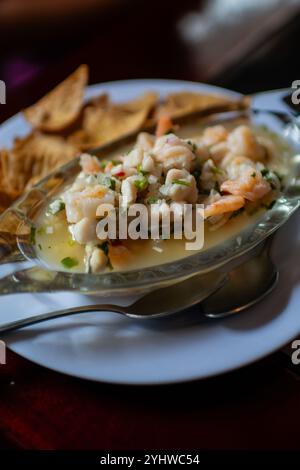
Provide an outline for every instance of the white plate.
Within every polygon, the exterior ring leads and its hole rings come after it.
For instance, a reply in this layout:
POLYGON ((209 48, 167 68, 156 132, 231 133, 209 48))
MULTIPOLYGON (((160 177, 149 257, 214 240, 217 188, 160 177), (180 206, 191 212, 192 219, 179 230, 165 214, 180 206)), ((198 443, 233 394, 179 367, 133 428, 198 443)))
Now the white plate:
MULTIPOLYGON (((300 218, 297 212, 278 234, 273 247, 274 258, 280 270, 280 281, 275 291, 256 307, 236 317, 220 321, 204 321, 196 315, 152 321, 135 321, 107 312, 84 314, 57 320, 25 329, 6 337, 7 343, 11 349, 27 359, 54 370, 83 378, 121 384, 159 384, 185 381, 212 376, 244 366, 271 353, 297 336, 300 331, 300 285, 300 267, 295 257, 299 252, 300 234, 300 218)), ((78 294, 58 293, 52 294, 19 294, 0 297, 1 321, 11 321, 28 315, 98 301, 78 294)), ((157 90, 163 94, 174 90, 187 89, 208 92, 224 92, 232 96, 238 96, 231 92, 206 85, 167 80, 137 80, 110 83, 89 87, 89 96, 107 90, 116 101, 129 99, 146 90, 157 90)), ((26 133, 28 128, 22 117, 18 114, 0 127, 1 145, 10 144, 14 136, 26 133)), ((1 267, 1 275, 11 271, 11 266, 1 267)))

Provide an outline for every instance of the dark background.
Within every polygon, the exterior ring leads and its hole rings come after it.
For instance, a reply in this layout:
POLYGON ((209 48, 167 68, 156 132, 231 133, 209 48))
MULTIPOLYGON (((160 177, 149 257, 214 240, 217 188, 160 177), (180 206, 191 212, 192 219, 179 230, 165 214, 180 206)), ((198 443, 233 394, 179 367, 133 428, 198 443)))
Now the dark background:
MULTIPOLYGON (((262 19, 256 37, 245 51, 238 49, 238 39, 229 52, 232 56, 231 62, 216 73, 207 72, 207 64, 201 65, 201 47, 189 44, 181 33, 179 25, 183 18, 190 14, 203 12, 213 0, 150 0, 87 0, 83 2, 76 0, 0 0, 0 78, 7 83, 8 106, 0 108, 2 120, 17 110, 30 104, 63 78, 81 63, 89 63, 91 72, 91 83, 132 78, 171 78, 210 82, 246 93, 289 86, 297 76, 299 68, 300 20, 300 9, 296 9, 288 17, 276 22, 271 32, 267 31, 262 19)), ((240 32, 241 43, 251 32, 251 28, 240 32)), ((216 39, 216 51, 222 40, 222 36, 216 39)))

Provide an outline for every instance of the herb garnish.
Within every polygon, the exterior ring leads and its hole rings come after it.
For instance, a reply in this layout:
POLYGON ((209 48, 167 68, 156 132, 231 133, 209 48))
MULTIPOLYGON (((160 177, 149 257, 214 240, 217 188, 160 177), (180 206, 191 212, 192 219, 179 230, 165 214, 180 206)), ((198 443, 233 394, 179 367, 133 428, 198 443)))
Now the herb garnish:
POLYGON ((36 229, 35 227, 31 227, 30 232, 30 241, 34 246, 36 242, 35 234, 36 236, 36 229))
POLYGON ((181 186, 186 186, 190 187, 191 185, 191 183, 187 181, 178 179, 174 179, 173 181, 172 179, 172 184, 183 185, 181 186))
POLYGON ((61 260, 61 263, 65 268, 70 269, 78 265, 79 264, 77 259, 75 258, 70 257, 66 257, 61 260))
POLYGON ((147 200, 148 204, 155 204, 158 200, 158 198, 154 196, 150 196, 147 200))
POLYGON ((141 179, 133 181, 136 188, 140 191, 142 191, 147 187, 148 183, 148 180, 144 175, 141 179))

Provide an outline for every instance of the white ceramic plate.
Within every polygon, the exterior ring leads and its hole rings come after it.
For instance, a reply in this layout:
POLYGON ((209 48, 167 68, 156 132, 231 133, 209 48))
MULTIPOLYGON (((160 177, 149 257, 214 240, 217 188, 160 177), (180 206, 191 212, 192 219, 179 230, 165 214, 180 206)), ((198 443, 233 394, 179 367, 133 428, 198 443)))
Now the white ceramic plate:
MULTIPOLYGON (((273 248, 273 257, 280 270, 280 281, 275 291, 259 305, 236 317, 220 321, 203 320, 195 314, 161 320, 135 321, 106 312, 68 317, 21 330, 6 337, 7 343, 11 349, 27 359, 54 370, 83 378, 121 384, 158 384, 178 382, 212 376, 244 366, 271 353, 291 340, 300 333, 300 266, 295 257, 299 255, 300 231, 300 217, 298 212, 277 234, 273 248)), ((0 297, 1 321, 11 321, 29 315, 98 301, 75 293, 19 294, 0 297)), ((162 94, 177 90, 187 89, 205 92, 219 92, 237 96, 231 92, 206 85, 166 80, 136 80, 110 83, 89 87, 88 96, 105 91, 109 92, 114 100, 121 101, 132 98, 146 90, 157 90, 162 94)), ((1 145, 10 145, 13 137, 26 134, 28 128, 21 115, 17 115, 1 126, 0 131, 1 145)), ((11 266, 1 267, 0 276, 12 271, 11 266)))

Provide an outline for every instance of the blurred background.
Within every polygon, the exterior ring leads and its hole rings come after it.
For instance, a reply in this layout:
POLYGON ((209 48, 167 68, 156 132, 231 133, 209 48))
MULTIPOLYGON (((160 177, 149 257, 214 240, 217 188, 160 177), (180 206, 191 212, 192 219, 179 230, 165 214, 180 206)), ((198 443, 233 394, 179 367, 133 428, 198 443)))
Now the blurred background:
POLYGON ((131 78, 173 78, 208 82, 228 87, 246 93, 289 86, 294 79, 299 79, 300 11, 300 0, 83 0, 0 0, 0 78, 7 84, 7 105, 0 107, 1 120, 21 108, 30 104, 41 96, 81 63, 89 63, 91 71, 91 83, 131 78))

